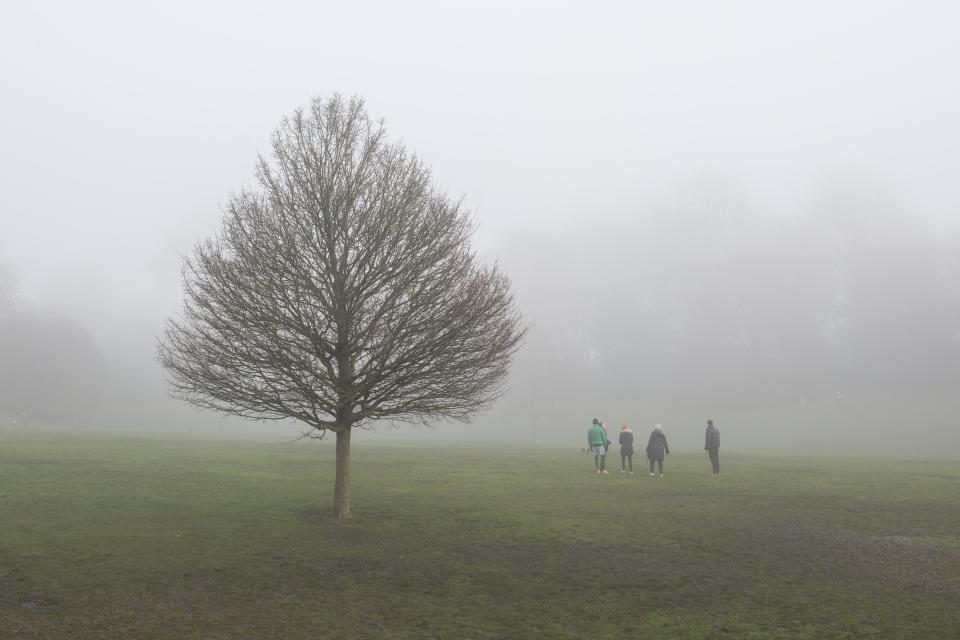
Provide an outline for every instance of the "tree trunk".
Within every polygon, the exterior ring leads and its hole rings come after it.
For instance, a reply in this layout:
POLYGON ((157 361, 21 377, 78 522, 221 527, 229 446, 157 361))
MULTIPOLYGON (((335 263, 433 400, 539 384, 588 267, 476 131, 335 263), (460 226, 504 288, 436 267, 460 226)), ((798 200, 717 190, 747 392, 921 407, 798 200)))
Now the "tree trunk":
POLYGON ((351 426, 336 432, 336 476, 334 496, 334 510, 339 520, 350 518, 350 467, 349 463, 351 426))

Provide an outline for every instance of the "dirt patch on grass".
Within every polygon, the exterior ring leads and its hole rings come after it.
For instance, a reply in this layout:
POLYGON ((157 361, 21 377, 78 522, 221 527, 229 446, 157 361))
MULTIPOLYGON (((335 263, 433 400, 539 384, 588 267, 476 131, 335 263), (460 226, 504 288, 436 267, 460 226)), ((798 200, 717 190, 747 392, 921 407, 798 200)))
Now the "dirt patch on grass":
POLYGON ((960 601, 960 547, 950 543, 948 539, 925 536, 856 537, 848 536, 838 536, 831 542, 842 553, 849 554, 858 558, 867 577, 892 582, 905 588, 920 590, 931 596, 937 596, 949 600, 960 601))
POLYGON ((859 535, 826 527, 823 521, 815 522, 787 519, 766 528, 753 542, 754 554, 776 558, 771 563, 777 565, 777 559, 795 560, 807 577, 832 582, 842 581, 861 588, 903 593, 910 599, 936 598, 943 600, 960 600, 960 545, 953 536, 916 536, 904 535, 882 536, 869 531, 859 535))

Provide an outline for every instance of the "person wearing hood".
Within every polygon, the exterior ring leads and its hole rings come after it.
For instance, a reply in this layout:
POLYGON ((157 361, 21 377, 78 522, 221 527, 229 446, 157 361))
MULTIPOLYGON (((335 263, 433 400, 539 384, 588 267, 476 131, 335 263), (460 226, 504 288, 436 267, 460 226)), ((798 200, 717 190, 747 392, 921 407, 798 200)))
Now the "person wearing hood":
POLYGON ((708 420, 705 435, 705 449, 712 464, 713 474, 715 478, 719 476, 719 456, 718 452, 720 444, 720 439, 719 432, 714 425, 713 420, 708 420))
POLYGON ((633 445, 634 437, 632 430, 624 425, 621 430, 619 437, 621 460, 621 473, 627 472, 626 464, 629 463, 629 474, 633 476, 632 458, 634 451, 633 445))
POLYGON ((670 453, 666 437, 662 430, 662 424, 657 424, 650 435, 646 449, 646 453, 650 464, 650 477, 654 476, 655 463, 659 464, 659 477, 663 478, 663 465, 664 457, 670 453))

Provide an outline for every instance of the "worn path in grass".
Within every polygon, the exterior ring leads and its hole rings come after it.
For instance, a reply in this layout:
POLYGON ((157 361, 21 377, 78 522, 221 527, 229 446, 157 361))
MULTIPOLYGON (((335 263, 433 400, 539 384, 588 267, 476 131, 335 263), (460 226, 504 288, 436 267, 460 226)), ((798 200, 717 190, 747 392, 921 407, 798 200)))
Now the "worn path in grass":
POLYGON ((334 471, 331 444, 131 435, 0 431, 0 638, 818 638, 958 638, 960 630, 960 460, 739 455, 723 452, 723 477, 713 480, 702 452, 669 456, 663 480, 645 474, 595 476, 590 458, 565 449, 383 443, 374 436, 356 439, 352 463, 354 519, 341 523, 328 518, 334 471))

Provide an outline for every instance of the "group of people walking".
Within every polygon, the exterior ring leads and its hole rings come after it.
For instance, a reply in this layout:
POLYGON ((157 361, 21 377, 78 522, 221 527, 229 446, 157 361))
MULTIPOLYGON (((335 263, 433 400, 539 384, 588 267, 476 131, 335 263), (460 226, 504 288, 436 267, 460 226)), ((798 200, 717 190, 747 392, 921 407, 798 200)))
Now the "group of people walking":
MULTIPOLYGON (((605 425, 595 417, 587 433, 588 447, 594 453, 596 474, 608 474, 606 463, 607 452, 612 445, 607 433, 605 425)), ((663 478, 663 465, 665 457, 671 452, 661 424, 656 424, 648 439, 645 454, 649 462, 649 471, 651 478, 659 473, 659 477, 663 478)), ((621 462, 621 472, 633 475, 634 433, 624 424, 619 434, 619 439, 621 462)), ((707 453, 713 467, 713 477, 719 477, 719 457, 718 452, 720 444, 719 433, 711 420, 707 420, 704 449, 707 453)))

